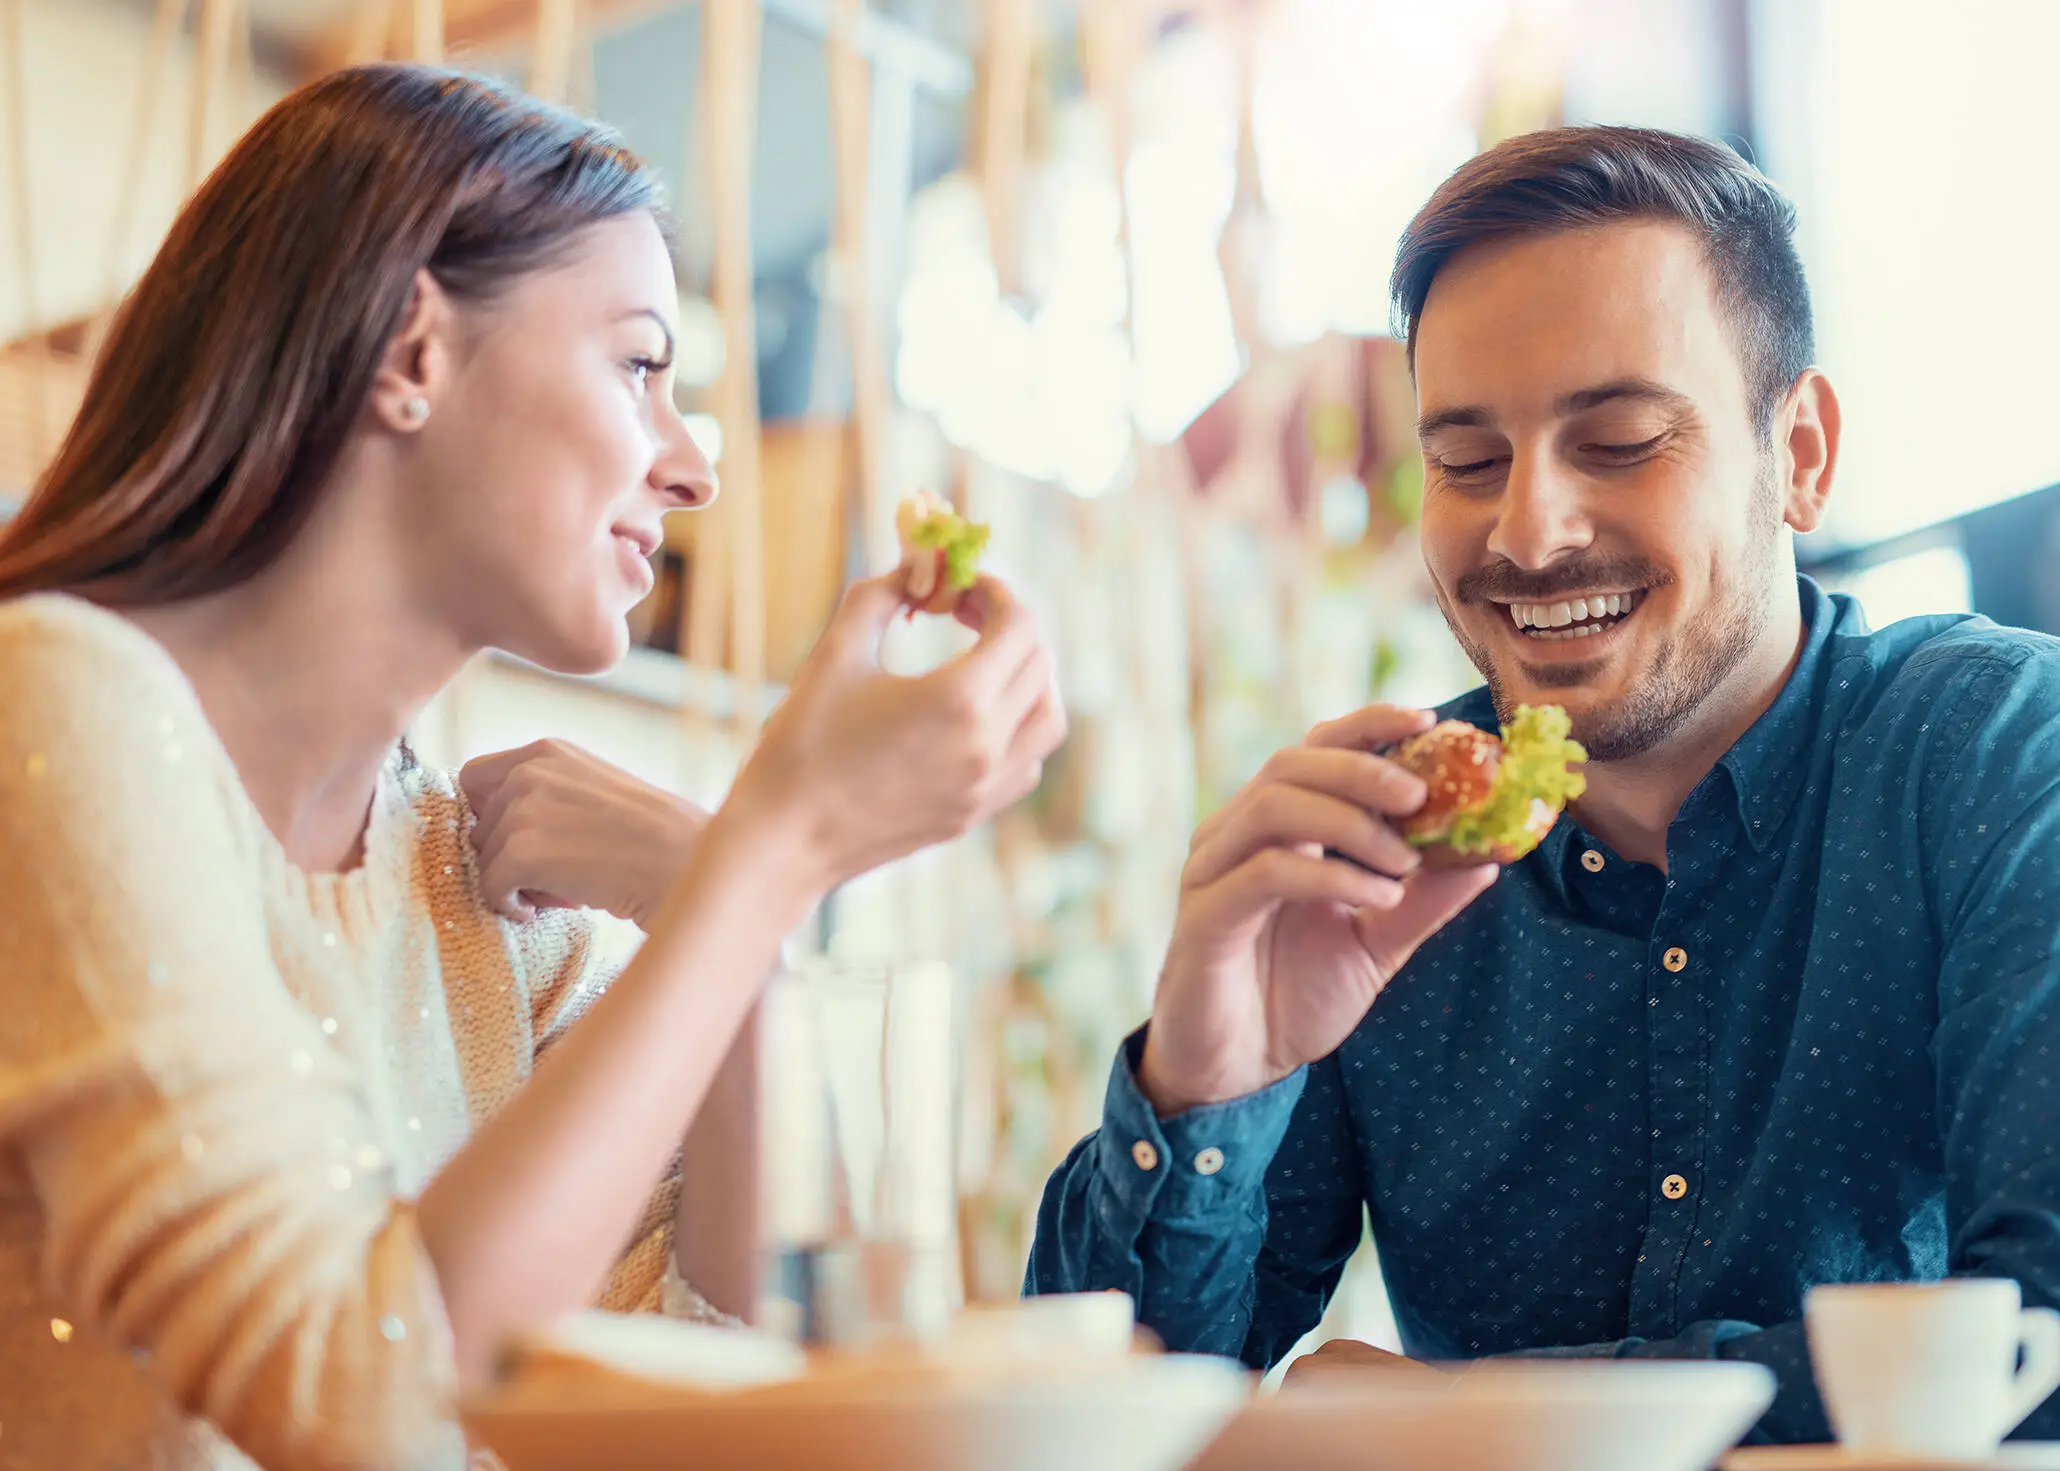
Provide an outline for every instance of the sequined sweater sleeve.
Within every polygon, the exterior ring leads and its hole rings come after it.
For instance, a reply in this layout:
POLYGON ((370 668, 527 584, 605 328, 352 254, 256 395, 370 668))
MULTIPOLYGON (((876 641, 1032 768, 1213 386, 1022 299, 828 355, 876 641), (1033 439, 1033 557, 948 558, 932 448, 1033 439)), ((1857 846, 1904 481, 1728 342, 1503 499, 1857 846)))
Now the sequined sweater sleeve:
MULTIPOLYGON (((539 1056, 585 1015, 641 940, 630 926, 591 911, 546 910, 530 923, 515 928, 514 955, 531 997, 531 1026, 539 1056)), ((700 1322, 733 1323, 678 1274, 675 1251, 675 1228, 682 1183, 683 1160, 676 1152, 654 1190, 596 1305, 616 1312, 653 1312, 700 1322)))
POLYGON ((455 1377, 450 1331, 412 1210, 383 1168, 338 1168, 310 1139, 366 1139, 374 1132, 364 1085, 285 986, 264 922, 259 857, 237 804, 245 800, 189 689, 142 635, 109 636, 107 619, 29 598, 0 610, 0 949, 7 979, 0 1040, 0 1163, 26 1180, 42 1216, 43 1275, 87 1333, 145 1355, 188 1412, 207 1417, 268 1471, 454 1466, 464 1454, 448 1410, 455 1377))

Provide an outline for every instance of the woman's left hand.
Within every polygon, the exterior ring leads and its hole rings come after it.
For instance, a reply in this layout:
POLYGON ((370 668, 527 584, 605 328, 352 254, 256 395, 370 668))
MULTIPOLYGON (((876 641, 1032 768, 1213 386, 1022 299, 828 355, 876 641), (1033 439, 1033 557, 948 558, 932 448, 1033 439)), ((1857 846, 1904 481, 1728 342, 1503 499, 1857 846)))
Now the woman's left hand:
POLYGON ((709 814, 568 742, 545 739, 524 747, 478 758, 464 766, 458 779, 476 819, 472 832, 482 892, 488 904, 510 920, 527 920, 543 907, 592 907, 645 925, 699 839, 709 814))

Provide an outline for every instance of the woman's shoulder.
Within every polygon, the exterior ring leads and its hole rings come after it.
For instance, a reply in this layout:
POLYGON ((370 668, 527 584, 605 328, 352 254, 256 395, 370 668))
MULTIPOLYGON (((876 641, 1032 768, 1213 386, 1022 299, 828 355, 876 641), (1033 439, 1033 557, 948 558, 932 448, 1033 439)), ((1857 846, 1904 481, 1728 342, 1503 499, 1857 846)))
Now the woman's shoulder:
POLYGON ((0 602, 0 847, 37 852, 31 869, 13 868, 5 882, 13 918, 55 895, 118 896, 134 914, 160 903, 164 912, 152 924, 180 919, 180 904, 196 911, 193 893, 213 894, 228 879, 246 876, 255 847, 254 816, 236 797, 235 775, 190 683, 171 656, 141 626, 73 596, 39 594, 0 602))
POLYGON ((0 679, 15 699, 47 692, 97 688, 110 699, 120 692, 105 687, 110 676, 123 680, 131 690, 140 687, 179 693, 188 705, 198 709, 189 682, 165 648, 129 618, 73 594, 46 592, 0 600, 0 679))
POLYGON ((190 682, 165 648, 131 619, 78 597, 60 593, 39 593, 0 601, 0 724, 33 729, 46 740, 79 741, 87 749, 140 741, 171 750, 184 743, 198 759, 214 745, 211 729, 190 682))

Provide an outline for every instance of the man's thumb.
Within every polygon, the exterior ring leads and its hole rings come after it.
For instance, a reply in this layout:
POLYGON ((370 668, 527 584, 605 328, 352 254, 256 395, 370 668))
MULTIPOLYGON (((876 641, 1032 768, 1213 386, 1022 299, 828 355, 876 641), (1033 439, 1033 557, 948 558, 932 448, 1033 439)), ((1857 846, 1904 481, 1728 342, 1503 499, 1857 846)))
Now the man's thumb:
POLYGON ((1501 872, 1494 864, 1458 869, 1419 868, 1405 883, 1402 901, 1391 911, 1364 909, 1354 915, 1354 922, 1371 958, 1384 977, 1392 977, 1426 938, 1435 933, 1495 883, 1501 872))

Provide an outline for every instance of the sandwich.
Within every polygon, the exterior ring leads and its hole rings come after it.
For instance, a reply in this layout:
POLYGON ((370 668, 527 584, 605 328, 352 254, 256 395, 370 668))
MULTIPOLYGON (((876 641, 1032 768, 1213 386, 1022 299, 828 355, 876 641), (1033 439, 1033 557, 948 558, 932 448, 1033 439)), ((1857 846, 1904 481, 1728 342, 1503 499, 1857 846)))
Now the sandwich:
POLYGON ((1584 749, 1570 738, 1571 722, 1563 707, 1520 706, 1498 736, 1461 721, 1447 720, 1399 744, 1388 757, 1423 780, 1429 792, 1423 807, 1400 825, 1403 838, 1421 850, 1426 867, 1451 867, 1512 863, 1536 849, 1565 807, 1585 790, 1585 777, 1570 768, 1587 760, 1584 749))
POLYGON ((918 492, 900 503, 896 513, 896 529, 901 551, 901 575, 909 613, 950 614, 978 579, 978 562, 991 534, 987 525, 969 522, 929 492, 918 492))

